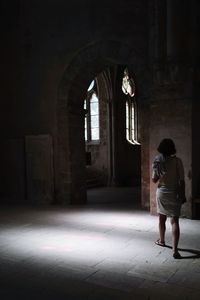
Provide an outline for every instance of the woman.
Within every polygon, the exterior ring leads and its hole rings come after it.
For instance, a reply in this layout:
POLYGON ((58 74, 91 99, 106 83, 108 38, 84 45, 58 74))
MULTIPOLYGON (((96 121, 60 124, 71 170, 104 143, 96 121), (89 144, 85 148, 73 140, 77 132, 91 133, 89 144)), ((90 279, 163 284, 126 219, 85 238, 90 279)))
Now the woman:
POLYGON ((172 232, 173 252, 173 258, 182 258, 178 250, 178 245, 180 233, 179 222, 179 218, 181 209, 181 205, 186 201, 185 194, 184 170, 182 162, 180 158, 176 157, 176 149, 174 143, 171 139, 163 139, 157 149, 160 154, 156 156, 154 160, 152 165, 153 169, 152 179, 154 183, 158 183, 156 194, 157 210, 159 217, 159 230, 160 238, 156 241, 156 245, 165 246, 165 234, 166 226, 165 224, 168 216, 171 217, 172 232))

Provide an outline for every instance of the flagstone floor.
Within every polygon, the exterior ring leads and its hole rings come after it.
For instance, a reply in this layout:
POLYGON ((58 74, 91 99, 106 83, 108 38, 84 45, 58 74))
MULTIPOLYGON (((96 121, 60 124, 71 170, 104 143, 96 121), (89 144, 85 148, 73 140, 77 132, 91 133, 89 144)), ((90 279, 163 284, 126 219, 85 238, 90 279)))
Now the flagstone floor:
POLYGON ((158 217, 150 215, 148 211, 142 210, 138 203, 138 190, 129 188, 102 188, 88 190, 88 204, 84 206, 0 206, 0 299, 18 299, 22 300, 41 299, 58 300, 62 299, 73 300, 122 300, 136 299, 155 300, 159 299, 182 300, 195 300, 200 299, 200 220, 180 219, 181 236, 179 246, 182 259, 176 260, 172 257, 171 240, 171 229, 169 219, 167 223, 166 241, 167 247, 156 246, 154 242, 158 237, 158 217))

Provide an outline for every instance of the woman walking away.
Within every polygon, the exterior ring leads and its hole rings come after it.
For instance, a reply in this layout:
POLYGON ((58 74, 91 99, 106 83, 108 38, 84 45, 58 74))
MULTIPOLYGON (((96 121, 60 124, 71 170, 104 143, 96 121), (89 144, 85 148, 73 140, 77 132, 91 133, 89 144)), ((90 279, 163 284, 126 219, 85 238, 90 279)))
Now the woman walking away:
POLYGON ((167 217, 171 218, 172 231, 173 255, 174 259, 182 258, 178 250, 178 245, 180 234, 179 222, 179 218, 181 210, 181 206, 186 200, 185 195, 185 191, 184 170, 182 162, 180 158, 176 157, 176 149, 173 140, 169 139, 163 139, 160 143, 157 149, 159 153, 155 158, 152 165, 153 171, 152 175, 152 179, 154 183, 158 183, 156 193, 157 212, 159 216, 159 231, 160 237, 155 243, 160 246, 165 246, 165 239, 166 223, 167 217))

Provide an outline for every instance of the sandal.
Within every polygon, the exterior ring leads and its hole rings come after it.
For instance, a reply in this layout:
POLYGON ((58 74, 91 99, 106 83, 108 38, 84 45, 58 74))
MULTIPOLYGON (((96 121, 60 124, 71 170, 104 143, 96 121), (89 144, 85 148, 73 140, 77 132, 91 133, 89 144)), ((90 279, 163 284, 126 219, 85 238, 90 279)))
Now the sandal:
POLYGON ((161 242, 159 238, 155 243, 155 244, 160 246, 165 247, 165 242, 161 242))
POLYGON ((177 259, 181 259, 181 256, 179 252, 174 252, 173 255, 174 258, 177 259))

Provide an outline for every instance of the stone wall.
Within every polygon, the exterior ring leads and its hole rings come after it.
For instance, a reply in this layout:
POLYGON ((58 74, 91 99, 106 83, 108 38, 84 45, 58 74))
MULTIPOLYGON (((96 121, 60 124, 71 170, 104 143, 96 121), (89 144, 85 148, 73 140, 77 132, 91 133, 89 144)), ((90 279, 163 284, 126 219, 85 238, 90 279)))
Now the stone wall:
MULTIPOLYGON (((79 157, 73 152, 77 145, 73 143, 73 130, 77 129, 78 124, 69 130, 69 120, 64 111, 71 109, 73 115, 74 110, 72 102, 76 99, 80 99, 91 80, 108 66, 118 63, 130 63, 131 57, 135 56, 135 51, 145 58, 148 42, 147 37, 147 1, 135 0, 133 6, 123 1, 118 2, 112 1, 95 2, 95 6, 90 0, 61 1, 16 1, 11 14, 9 4, 4 3, 2 7, 1 30, 2 34, 1 61, 1 80, 2 84, 1 93, 2 108, 0 112, 1 132, 1 137, 6 141, 10 139, 23 139, 28 135, 49 135, 53 137, 54 167, 54 176, 55 196, 59 201, 69 203, 72 195, 76 195, 77 186, 84 187, 84 180, 83 161, 78 160, 76 164, 71 161, 71 157, 79 157), (79 174, 75 171, 77 168, 82 169, 79 174), (74 175, 77 181, 74 187, 74 175), (89 47, 91 51, 83 51, 89 47)), ((26 161, 24 153, 22 153, 22 165, 26 161)), ((70 122, 74 123, 76 118, 71 116, 70 122)), ((12 178, 10 185, 14 184, 16 178, 12 178)), ((26 186, 26 180, 23 179, 23 186, 26 186)), ((75 110, 81 107, 75 105, 75 110)))
MULTIPOLYGON (((192 198, 198 196, 199 165, 198 161, 199 143, 198 133, 199 115, 199 90, 194 85, 194 66, 198 75, 199 39, 199 31, 197 13, 200 1, 175 1, 139 0, 127 1, 121 0, 117 2, 113 0, 97 2, 87 0, 63 1, 34 1, 16 0, 11 13, 10 4, 3 3, 1 25, 2 40, 0 52, 1 68, 1 104, 0 117, 1 149, 1 193, 5 198, 13 194, 19 199, 27 199, 27 180, 25 170, 26 159, 24 144, 25 136, 47 135, 52 137, 53 159, 53 174, 54 196, 58 203, 84 203, 86 199, 85 149, 82 102, 88 86, 94 77, 109 68, 114 68, 118 65, 127 66, 135 76, 137 89, 137 100, 139 105, 141 145, 141 165, 139 148, 132 149, 125 141, 121 143, 124 133, 121 95, 119 91, 108 100, 116 99, 121 103, 115 113, 117 124, 116 152, 114 160, 119 162, 113 175, 109 170, 104 170, 110 177, 114 175, 120 181, 126 180, 125 176, 133 171, 128 163, 131 159, 137 175, 142 172, 142 207, 151 208, 151 212, 155 214, 155 186, 150 183, 151 162, 160 139, 167 136, 173 138, 177 146, 178 154, 182 159, 185 167, 188 204, 184 205, 183 214, 191 217, 192 198), (8 166, 12 166, 12 175, 9 180, 8 166), (174 32, 172 24, 177 22, 178 26, 174 32), (193 164, 194 177, 191 178, 193 164), (177 10, 180 16, 176 20, 177 10), (6 173, 8 179, 3 178, 6 173)), ((101 150, 101 157, 95 160, 99 168, 113 163, 106 143, 107 133, 104 127, 105 140, 101 150)), ((103 127, 107 125, 105 118, 103 127)))
MULTIPOLYGON (((150 125, 150 170, 152 170, 151 165, 154 157, 157 153, 156 149, 163 138, 172 138, 175 143, 177 151, 177 156, 181 158, 183 162, 185 170, 186 194, 187 202, 182 209, 182 214, 188 217, 192 217, 192 179, 190 175, 192 171, 192 96, 192 88, 189 76, 185 69, 184 76, 189 80, 183 82, 183 78, 182 67, 177 65, 176 68, 177 73, 176 78, 172 77, 166 77, 167 72, 163 73, 161 72, 155 76, 154 87, 154 91, 151 102, 150 111, 151 118, 150 125)), ((151 212, 155 214, 156 210, 155 193, 156 185, 151 182, 150 189, 151 193, 150 197, 151 205, 151 212)), ((165 67, 171 69, 170 64, 165 67)))

